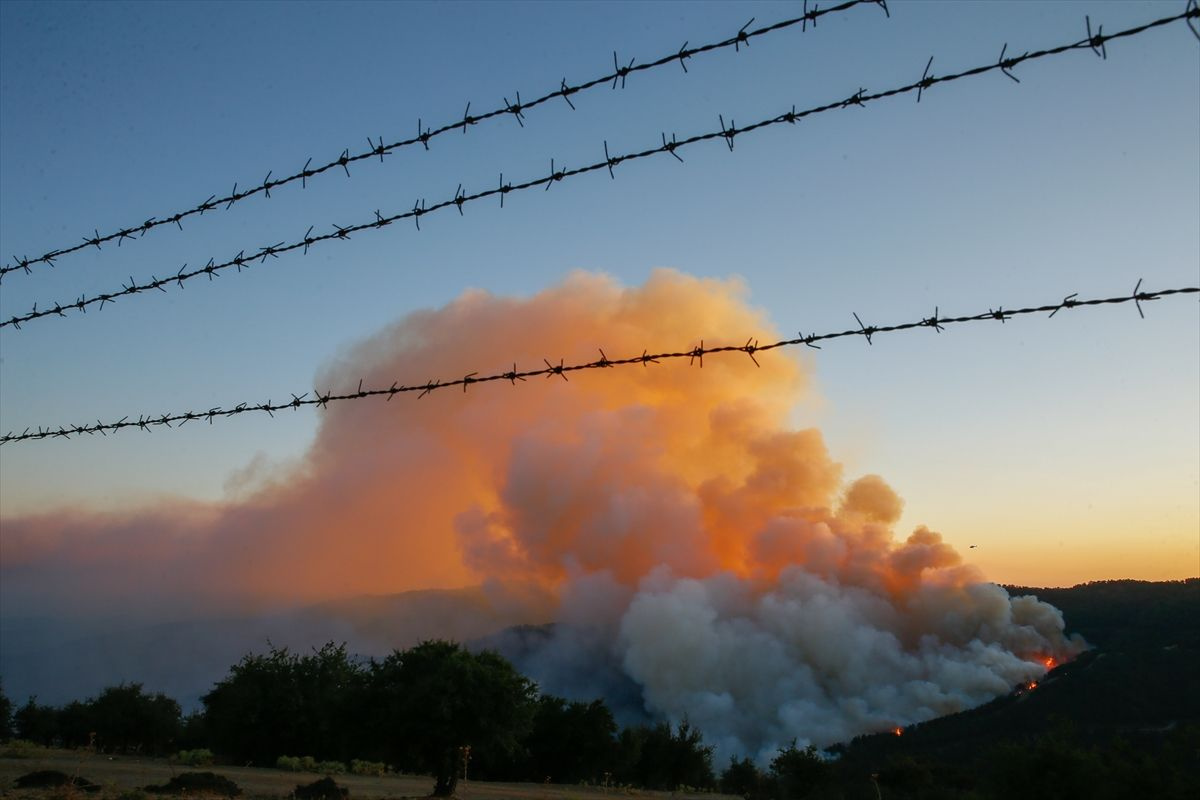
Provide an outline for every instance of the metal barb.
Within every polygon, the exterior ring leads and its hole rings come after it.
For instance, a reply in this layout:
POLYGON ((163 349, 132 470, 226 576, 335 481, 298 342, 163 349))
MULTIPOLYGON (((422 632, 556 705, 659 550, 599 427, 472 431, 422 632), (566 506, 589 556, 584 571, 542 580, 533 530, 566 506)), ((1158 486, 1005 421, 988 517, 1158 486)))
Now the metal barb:
POLYGON ((731 118, 730 124, 727 130, 722 115, 719 115, 719 120, 721 127, 721 136, 725 138, 728 149, 732 152, 734 148, 734 138, 738 132, 735 126, 735 121, 731 118))
POLYGON ((569 95, 579 90, 573 87, 568 87, 564 78, 563 78, 560 85, 559 95, 564 99, 572 110, 576 110, 575 105, 570 101, 569 95))
POLYGON ((1016 59, 1010 59, 1006 61, 1005 57, 1007 49, 1007 43, 1005 43, 997 63, 1002 73, 1015 82, 1020 83, 1020 80, 1010 70, 1016 63, 1016 59))
POLYGON ((565 381, 568 380, 565 372, 565 368, 563 364, 563 359, 560 358, 560 363, 556 366, 552 364, 545 358, 543 360, 547 366, 546 377, 548 378, 552 375, 557 375, 565 381))
POLYGON ((677 55, 678 60, 684 72, 688 72, 685 60, 688 58, 692 57, 692 52, 687 50, 688 42, 687 40, 680 48, 677 55))
POLYGON ((614 72, 612 89, 617 89, 617 80, 620 79, 621 88, 624 89, 626 85, 626 78, 632 68, 634 63, 634 59, 630 59, 629 64, 623 68, 619 64, 616 51, 613 51, 614 72))
POLYGON ((746 29, 753 23, 755 18, 752 17, 738 32, 734 39, 735 52, 740 52, 740 46, 743 45, 749 47, 749 39, 746 33, 746 29))
POLYGON ((869 345, 873 344, 872 337, 876 331, 876 327, 868 327, 863 324, 856 312, 852 312, 855 319, 859 324, 861 333, 866 339, 869 345))
POLYGON ((745 345, 741 349, 746 352, 757 367, 761 367, 761 366, 753 354, 758 350, 758 339, 748 339, 745 345))
POLYGON ((1077 305, 1077 302, 1073 299, 1077 297, 1077 293, 1072 293, 1064 298, 1060 304, 1050 313, 1049 317, 1051 318, 1061 310, 1065 308, 1072 308, 1077 305))
POLYGON ((508 112, 513 114, 520 127, 524 128, 522 107, 519 90, 516 93, 517 102, 514 104, 510 104, 506 96, 503 99, 508 112))
POLYGON ((921 99, 924 90, 932 85, 933 81, 929 74, 929 71, 934 57, 931 55, 928 61, 918 86, 917 102, 919 103, 921 99))
POLYGON ((1090 23, 1090 17, 1085 15, 1085 22, 1087 30, 1087 38, 1088 45, 1095 54, 1106 61, 1107 56, 1105 43, 1107 39, 1103 36, 1102 25, 1098 27, 1095 35, 1093 35, 1090 23))
POLYGON ((668 153, 681 163, 683 163, 683 159, 675 152, 679 145, 673 132, 671 142, 667 141, 665 137, 665 131, 661 134, 663 143, 662 150, 668 153))

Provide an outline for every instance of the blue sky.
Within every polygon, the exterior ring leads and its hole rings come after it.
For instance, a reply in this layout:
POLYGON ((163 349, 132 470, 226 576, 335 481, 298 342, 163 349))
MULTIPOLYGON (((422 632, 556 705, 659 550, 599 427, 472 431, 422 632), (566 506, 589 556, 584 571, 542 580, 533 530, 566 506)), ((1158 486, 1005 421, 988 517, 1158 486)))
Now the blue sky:
MULTIPOLYGON (((0 428, 6 430, 278 399, 310 389, 314 374, 354 343, 411 310, 444 304, 469 287, 527 296, 578 268, 605 271, 634 286, 660 265, 699 275, 739 275, 782 332, 844 330, 857 314, 876 324, 1058 299, 1067 294, 1098 296, 1200 283, 1200 45, 1181 23, 1109 44, 1107 61, 1080 51, 1018 67, 1019 85, 996 73, 857 108, 738 138, 732 154, 718 141, 618 168, 615 182, 601 172, 468 208, 370 232, 165 294, 124 298, 114 308, 0 330, 0 428)), ((364 147, 368 136, 393 141, 412 135, 419 118, 434 126, 515 96, 529 97, 609 71, 613 52, 639 61, 731 35, 753 16, 759 25, 798 14, 798 3, 165 4, 0 3, 0 255, 31 254, 192 206, 210 196, 364 147)), ((981 543, 976 560, 997 580, 1035 580, 1034 562, 1074 563, 1061 580, 1108 577, 1114 562, 1136 577, 1195 574, 1200 566, 1200 330, 1194 298, 1147 304, 1145 321, 1125 305, 1042 319, 832 343, 811 357, 818 395, 797 403, 796 424, 819 426, 850 474, 882 473, 908 502, 901 528, 925 522, 958 544, 981 543)), ((550 161, 571 167, 617 153, 716 128, 718 114, 741 123, 915 81, 932 54, 934 75, 994 61, 1007 41, 1010 54, 1081 39, 1086 15, 1107 32, 1183 11, 1185 3, 892 3, 888 18, 873 5, 822 18, 815 30, 777 32, 743 48, 632 76, 623 90, 600 89, 528 112, 525 127, 500 118, 384 159, 254 199, 128 244, 64 257, 55 269, 7 276, 0 290, 0 317, 196 264, 363 220, 469 190, 546 174, 550 161)), ((256 458, 281 464, 302 454, 317 427, 316 411, 264 419, 248 417, 175 431, 5 445, 0 451, 0 511, 7 516, 67 505, 117 507, 161 494, 220 499, 231 474, 256 458)), ((696 335, 680 330, 678 340, 647 347, 690 347, 696 335)))

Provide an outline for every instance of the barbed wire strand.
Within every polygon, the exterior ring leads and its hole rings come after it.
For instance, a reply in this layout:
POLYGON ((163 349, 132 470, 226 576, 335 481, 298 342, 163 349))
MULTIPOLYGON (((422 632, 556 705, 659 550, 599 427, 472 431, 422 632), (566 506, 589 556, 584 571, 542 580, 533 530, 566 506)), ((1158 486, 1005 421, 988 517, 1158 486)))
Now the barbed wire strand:
POLYGON ((1004 322, 1018 317, 1046 313, 1052 318, 1063 310, 1130 303, 1134 303, 1140 316, 1144 318, 1142 304, 1166 297, 1200 293, 1200 286, 1143 292, 1141 279, 1129 295, 1082 300, 1072 293, 1056 303, 1012 309, 1000 307, 972 315, 942 317, 937 306, 932 316, 894 325, 867 325, 854 313, 857 327, 837 332, 806 335, 800 331, 797 337, 764 344, 750 337, 743 345, 704 346, 704 342, 688 350, 649 353, 645 348, 641 355, 610 359, 601 347, 599 360, 567 364, 560 358, 557 364, 543 358, 544 368, 519 371, 514 360, 512 369, 481 376, 477 371, 449 380, 435 379, 417 384, 401 385, 397 382, 386 388, 364 388, 361 379, 356 390, 340 394, 314 390, 277 404, 269 400, 259 404, 242 403, 230 408, 215 407, 203 412, 166 413, 159 416, 139 416, 136 421, 127 416, 112 422, 31 429, 0 436, 0 445, 21 441, 100 434, 135 428, 148 432, 155 426, 173 427, 172 423, 184 424, 196 420, 207 420, 210 424, 216 419, 254 412, 266 413, 273 418, 274 412, 310 406, 326 407, 332 402, 384 396, 389 400, 397 394, 416 393, 420 399, 437 390, 461 387, 464 393, 471 385, 507 381, 515 386, 517 382, 539 377, 568 379, 570 373, 623 366, 658 364, 669 359, 688 359, 688 363, 702 368, 704 356, 744 352, 757 366, 761 366, 754 354, 785 347, 802 346, 820 349, 818 342, 857 336, 872 344, 875 336, 927 327, 939 333, 948 325, 988 321, 1004 322))
POLYGON ((92 236, 84 236, 79 244, 55 249, 35 258, 13 256, 11 264, 0 266, 0 280, 9 273, 17 271, 31 272, 31 267, 40 264, 53 266, 56 259, 92 247, 100 249, 103 244, 135 239, 160 226, 173 224, 182 229, 182 220, 222 207, 227 210, 240 201, 261 194, 270 197, 271 190, 300 181, 305 188, 309 179, 340 167, 349 178, 349 165, 376 157, 380 160, 398 150, 420 144, 428 151, 430 141, 439 136, 460 130, 465 134, 468 127, 491 119, 511 115, 523 128, 525 112, 562 97, 574 111, 571 96, 605 85, 624 88, 628 77, 635 73, 659 68, 677 62, 687 72, 686 59, 732 47, 738 52, 755 38, 798 26, 805 32, 810 22, 815 29, 819 18, 861 5, 877 5, 890 17, 886 0, 849 0, 822 10, 815 5, 810 11, 806 0, 803 15, 750 30, 753 18, 729 38, 691 48, 687 42, 677 51, 640 64, 633 58, 623 67, 613 51, 614 71, 578 84, 568 84, 563 77, 557 89, 532 100, 522 102, 520 91, 515 93, 515 103, 505 97, 503 105, 479 114, 471 114, 469 102, 461 119, 446 123, 435 129, 423 126, 419 118, 416 136, 386 144, 380 136, 378 144, 368 137, 369 148, 351 155, 347 147, 337 158, 317 167, 311 167, 311 157, 300 171, 288 176, 273 179, 270 171, 261 184, 251 185, 239 192, 237 182, 229 194, 221 197, 213 195, 198 205, 187 210, 153 216, 143 222, 103 235, 95 228, 92 236))
POLYGON ((941 76, 929 74, 932 56, 920 80, 903 86, 871 94, 862 89, 845 99, 799 111, 794 110, 739 128, 732 119, 727 124, 719 114, 720 129, 678 140, 673 135, 669 142, 663 132, 661 146, 618 156, 610 156, 605 142, 606 159, 575 169, 558 168, 553 158, 549 175, 519 183, 504 183, 502 172, 498 188, 465 194, 460 183, 452 198, 429 206, 419 199, 411 210, 385 217, 377 209, 374 220, 346 227, 334 225, 334 231, 313 236, 313 225, 302 239, 287 244, 283 242, 264 247, 247 256, 244 249, 231 259, 218 264, 212 259, 204 266, 189 270, 186 264, 173 276, 161 278, 152 275, 150 282, 139 284, 132 279, 119 290, 38 309, 36 302, 31 312, 0 321, 0 328, 11 326, 19 329, 21 323, 49 316, 66 316, 65 312, 75 310, 86 312, 87 307, 98 303, 101 309, 121 297, 156 290, 164 292, 173 283, 182 289, 185 281, 206 275, 211 279, 226 269, 236 267, 238 272, 286 252, 302 249, 305 254, 315 244, 338 239, 348 239, 352 233, 385 227, 399 220, 413 219, 418 229, 421 216, 455 206, 461 215, 466 204, 498 195, 503 206, 504 195, 541 186, 547 191, 554 183, 580 175, 606 169, 615 180, 613 168, 625 162, 666 154, 682 161, 677 151, 690 145, 721 138, 732 152, 735 137, 784 123, 793 124, 806 117, 916 92, 918 103, 924 91, 935 85, 998 71, 1015 80, 1011 70, 1022 63, 1087 48, 1106 58, 1106 43, 1173 23, 1200 17, 1200 8, 1191 2, 1185 12, 1110 34, 1092 33, 1089 18, 1087 22, 1089 37, 1073 43, 1006 58, 1007 44, 996 62, 941 76))

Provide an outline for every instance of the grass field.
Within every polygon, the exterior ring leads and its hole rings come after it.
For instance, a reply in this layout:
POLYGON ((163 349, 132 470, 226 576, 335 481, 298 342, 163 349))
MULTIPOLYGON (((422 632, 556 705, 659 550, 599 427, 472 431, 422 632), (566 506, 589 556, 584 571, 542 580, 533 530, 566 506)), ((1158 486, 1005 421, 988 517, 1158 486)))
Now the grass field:
MULTIPOLYGON (((241 787, 244 797, 280 798, 289 796, 298 784, 308 784, 324 776, 319 774, 252 767, 219 766, 207 767, 180 767, 165 760, 130 756, 111 756, 83 751, 51 750, 38 749, 21 758, 0 757, 0 796, 17 800, 39 800, 73 794, 76 800, 91 798, 113 800, 126 792, 146 786, 163 784, 174 775, 186 771, 212 771, 231 779, 241 787), (12 788, 18 777, 33 770, 55 770, 85 778, 103 787, 100 795, 54 790, 19 790, 12 788)), ((519 798, 542 800, 566 800, 608 797, 678 798, 719 798, 727 796, 701 793, 671 793, 598 787, 459 781, 456 795, 464 800, 515 800, 519 798)), ((427 797, 434 780, 427 776, 398 774, 379 777, 352 775, 333 776, 337 783, 349 790, 350 800, 381 798, 395 799, 427 797)))

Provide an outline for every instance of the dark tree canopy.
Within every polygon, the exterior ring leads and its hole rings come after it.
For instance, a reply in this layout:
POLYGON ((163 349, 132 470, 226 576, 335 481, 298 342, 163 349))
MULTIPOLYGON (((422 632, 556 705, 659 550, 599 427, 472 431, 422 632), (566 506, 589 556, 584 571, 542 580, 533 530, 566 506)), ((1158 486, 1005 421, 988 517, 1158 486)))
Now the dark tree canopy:
POLYGON ((320 759, 347 759, 353 756, 354 717, 350 714, 363 690, 364 672, 347 654, 345 646, 330 643, 304 657, 276 647, 264 655, 247 655, 202 699, 205 709, 204 729, 214 748, 238 761, 269 765, 282 755, 308 754, 320 759))
POLYGON ((472 653, 452 642, 428 641, 408 650, 394 653, 372 668, 371 688, 384 694, 394 729, 394 738, 419 767, 435 775, 435 795, 451 795, 463 770, 469 768, 470 759, 492 760, 516 757, 531 726, 536 687, 495 652, 472 653))
POLYGON ((3 691, 3 684, 0 682, 0 742, 7 741, 13 736, 12 721, 13 706, 11 701, 3 691))
POLYGON ((545 695, 538 699, 531 732, 527 739, 528 761, 522 777, 528 780, 541 781, 548 779, 560 783, 577 783, 581 781, 604 783, 607 772, 610 778, 616 765, 616 724, 609 709, 599 700, 587 703, 577 701, 571 702, 557 696, 545 695))

